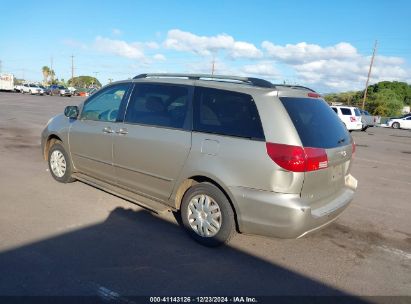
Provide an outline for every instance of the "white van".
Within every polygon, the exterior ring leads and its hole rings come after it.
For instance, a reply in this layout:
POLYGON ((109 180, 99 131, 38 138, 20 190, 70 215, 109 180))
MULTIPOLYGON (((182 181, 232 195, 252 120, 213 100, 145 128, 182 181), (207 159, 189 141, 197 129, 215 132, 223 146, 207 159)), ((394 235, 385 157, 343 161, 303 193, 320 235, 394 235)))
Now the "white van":
POLYGON ((356 130, 362 130, 363 126, 363 124, 361 121, 361 113, 359 109, 355 107, 347 106, 331 106, 331 107, 341 120, 349 131, 356 130))

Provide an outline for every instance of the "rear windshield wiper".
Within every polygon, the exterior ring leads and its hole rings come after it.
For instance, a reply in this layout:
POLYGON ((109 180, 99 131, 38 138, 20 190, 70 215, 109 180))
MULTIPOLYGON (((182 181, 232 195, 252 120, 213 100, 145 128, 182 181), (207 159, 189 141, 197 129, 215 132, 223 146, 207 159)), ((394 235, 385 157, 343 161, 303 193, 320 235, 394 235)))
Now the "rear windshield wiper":
POLYGON ((339 142, 336 143, 340 144, 344 142, 345 142, 345 138, 343 138, 337 141, 339 142))

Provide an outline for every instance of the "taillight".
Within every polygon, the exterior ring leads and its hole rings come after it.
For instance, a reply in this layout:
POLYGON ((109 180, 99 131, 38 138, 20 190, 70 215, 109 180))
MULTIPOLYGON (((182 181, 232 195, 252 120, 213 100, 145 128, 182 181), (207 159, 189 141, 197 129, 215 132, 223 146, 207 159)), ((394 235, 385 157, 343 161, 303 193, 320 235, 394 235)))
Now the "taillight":
POLYGON ((353 156, 356 150, 356 145, 354 141, 352 141, 352 154, 353 156))
POLYGON ((317 98, 321 97, 321 95, 317 93, 313 92, 309 92, 307 95, 308 97, 317 98))
POLYGON ((356 118, 352 116, 351 115, 350 120, 351 122, 355 122, 356 120, 356 118))
POLYGON ((270 157, 276 164, 285 169, 290 171, 297 172, 302 172, 313 171, 329 167, 328 166, 328 158, 325 149, 319 148, 305 147, 273 143, 266 143, 267 152, 270 157))

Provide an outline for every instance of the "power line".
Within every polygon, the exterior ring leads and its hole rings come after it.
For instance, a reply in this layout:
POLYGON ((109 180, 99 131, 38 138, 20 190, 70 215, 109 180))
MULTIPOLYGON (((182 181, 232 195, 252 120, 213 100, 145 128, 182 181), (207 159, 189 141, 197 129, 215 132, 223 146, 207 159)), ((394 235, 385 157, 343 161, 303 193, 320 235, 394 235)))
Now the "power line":
POLYGON ((367 96, 368 86, 371 73, 374 60, 377 47, 377 41, 376 39, 374 46, 373 52, 369 69, 366 83, 364 95, 362 105, 362 109, 364 110, 366 98, 367 96))

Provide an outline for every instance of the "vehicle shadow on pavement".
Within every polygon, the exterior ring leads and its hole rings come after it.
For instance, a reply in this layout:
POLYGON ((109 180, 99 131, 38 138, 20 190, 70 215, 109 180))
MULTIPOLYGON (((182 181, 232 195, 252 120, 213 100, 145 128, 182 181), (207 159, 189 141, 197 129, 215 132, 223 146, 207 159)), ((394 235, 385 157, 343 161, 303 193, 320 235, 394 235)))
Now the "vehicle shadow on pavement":
MULTIPOLYGON (((102 289, 112 291, 124 296, 148 295, 152 296, 167 295, 234 295, 325 295, 350 296, 345 293, 297 273, 286 269, 227 246, 218 248, 206 248, 191 240, 178 226, 153 215, 146 211, 136 211, 129 209, 115 208, 104 222, 4 252, 0 253, 0 295, 98 295, 102 289)), ((360 298, 350 298, 356 302, 361 302, 360 298)))

